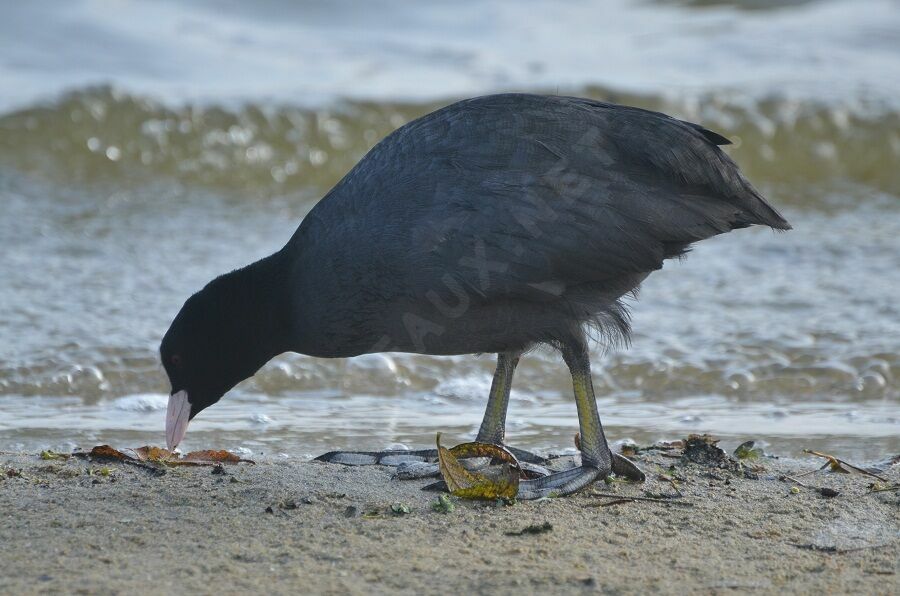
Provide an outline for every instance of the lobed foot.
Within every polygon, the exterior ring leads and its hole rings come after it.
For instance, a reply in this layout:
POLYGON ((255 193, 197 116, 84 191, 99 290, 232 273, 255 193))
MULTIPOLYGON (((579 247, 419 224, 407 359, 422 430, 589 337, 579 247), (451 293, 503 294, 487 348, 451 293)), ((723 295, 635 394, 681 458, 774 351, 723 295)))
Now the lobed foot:
MULTIPOLYGON (((437 449, 424 449, 422 450, 390 450, 377 452, 363 451, 358 452, 344 451, 333 451, 314 458, 318 461, 352 466, 367 465, 383 465, 397 468, 396 478, 405 480, 440 477, 437 449)), ((549 475, 550 471, 541 464, 547 463, 547 459, 522 449, 506 447, 518 459, 523 470, 531 476, 549 475)), ((462 465, 471 470, 476 470, 488 464, 487 458, 462 459, 462 465)))
POLYGON ((636 482, 644 482, 646 478, 644 473, 630 460, 619 454, 612 453, 612 471, 617 475, 636 482))
POLYGON ((437 461, 437 449, 424 449, 422 450, 389 450, 377 452, 369 451, 334 451, 318 456, 313 460, 350 466, 373 465, 380 465, 396 467, 405 464, 413 464, 437 461))
MULTIPOLYGON (((609 475, 592 466, 581 466, 559 472, 552 472, 544 465, 548 460, 530 452, 515 448, 507 447, 517 458, 523 471, 532 478, 520 481, 518 498, 524 500, 536 499, 549 496, 564 496, 574 493, 609 475)), ((396 468, 395 479, 410 480, 440 477, 437 450, 433 449, 414 450, 362 451, 358 452, 334 451, 319 456, 314 460, 351 466, 368 465, 382 465, 396 468)), ((612 454, 612 472, 629 480, 643 482, 646 475, 632 462, 619 454, 612 454)), ((473 471, 486 466, 490 463, 488 458, 461 459, 462 465, 473 471)), ((439 488, 444 483, 438 483, 431 488, 439 488)))
POLYGON ((555 473, 537 479, 520 481, 518 491, 517 498, 521 500, 530 500, 548 497, 554 497, 570 495, 588 486, 605 475, 597 468, 589 466, 580 466, 578 467, 555 473))
MULTIPOLYGON (((595 467, 582 465, 577 467, 531 480, 524 480, 520 481, 517 498, 523 500, 531 500, 546 497, 555 497, 571 495, 608 476, 608 474, 595 467)), ((644 482, 645 474, 632 462, 619 454, 612 454, 612 470, 616 475, 621 476, 633 481, 644 482)))

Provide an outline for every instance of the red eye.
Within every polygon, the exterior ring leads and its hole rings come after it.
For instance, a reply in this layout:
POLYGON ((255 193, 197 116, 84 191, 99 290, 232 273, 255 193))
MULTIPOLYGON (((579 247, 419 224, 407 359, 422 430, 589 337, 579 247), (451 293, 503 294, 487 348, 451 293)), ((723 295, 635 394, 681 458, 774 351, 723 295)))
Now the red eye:
POLYGON ((173 366, 179 367, 181 364, 181 357, 177 354, 170 357, 170 361, 173 366))

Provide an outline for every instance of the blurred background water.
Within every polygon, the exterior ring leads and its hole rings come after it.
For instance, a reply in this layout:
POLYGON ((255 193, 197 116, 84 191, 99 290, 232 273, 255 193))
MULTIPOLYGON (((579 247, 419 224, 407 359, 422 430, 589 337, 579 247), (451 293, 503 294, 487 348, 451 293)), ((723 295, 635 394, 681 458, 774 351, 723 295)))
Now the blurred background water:
MULTIPOLYGON (((896 0, 583 0, 562 5, 548 0, 429 2, 157 2, 76 0, 3 3, 0 15, 0 450, 162 443, 167 383, 156 354, 159 340, 184 300, 212 277, 275 251, 288 239, 306 212, 369 148, 397 126, 461 97, 497 91, 527 91, 581 95, 657 109, 700 123, 734 140, 727 150, 796 227, 789 234, 747 229, 704 242, 685 260, 650 276, 634 309, 634 342, 630 350, 594 356, 600 411, 611 438, 650 441, 706 430, 732 444, 754 438, 787 455, 809 446, 867 459, 900 451, 900 7, 896 0)), ((196 419, 184 445, 303 455, 338 448, 381 448, 389 444, 431 445, 436 431, 448 433, 447 443, 475 436, 494 366, 491 356, 431 357, 380 353, 349 360, 319 360, 298 355, 281 356, 196 419)), ((513 392, 508 433, 512 445, 545 449, 570 448, 577 425, 568 376, 557 355, 540 351, 523 360, 513 392)))

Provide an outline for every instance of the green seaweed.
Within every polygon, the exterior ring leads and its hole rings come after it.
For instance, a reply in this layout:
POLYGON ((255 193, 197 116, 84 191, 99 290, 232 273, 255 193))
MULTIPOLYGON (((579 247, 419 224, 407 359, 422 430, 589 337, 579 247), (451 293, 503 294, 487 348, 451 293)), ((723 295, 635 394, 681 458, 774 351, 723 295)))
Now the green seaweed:
POLYGON ((455 509, 455 505, 449 496, 445 494, 441 494, 431 506, 433 511, 445 514, 452 513, 455 509))

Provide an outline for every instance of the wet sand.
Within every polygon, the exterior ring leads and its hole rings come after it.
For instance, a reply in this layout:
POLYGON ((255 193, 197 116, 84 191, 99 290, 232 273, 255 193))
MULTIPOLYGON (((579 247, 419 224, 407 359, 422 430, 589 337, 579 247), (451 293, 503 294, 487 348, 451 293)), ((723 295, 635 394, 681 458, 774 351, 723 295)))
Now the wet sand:
MULTIPOLYGON (((764 459, 756 480, 741 473, 689 463, 659 454, 647 455, 641 465, 649 475, 646 484, 603 483, 572 497, 508 505, 455 500, 455 510, 443 514, 432 509, 438 493, 420 490, 430 481, 397 481, 388 467, 356 468, 286 459, 212 468, 170 468, 160 475, 132 465, 75 460, 46 461, 34 454, 0 454, 0 594, 58 593, 314 593, 318 594, 421 593, 735 593, 900 593, 900 491, 869 492, 874 478, 821 471, 801 477, 803 484, 839 491, 833 498, 778 478, 815 469, 823 460, 764 459), (612 500, 595 495, 599 492, 662 498, 665 502, 636 501, 600 506, 612 500), (392 513, 395 502, 408 506, 409 514, 392 513), (659 474, 672 476, 682 496, 672 499, 676 488, 659 474), (543 532, 510 535, 534 526, 543 532)), ((882 472, 891 483, 900 482, 900 465, 882 472)))

